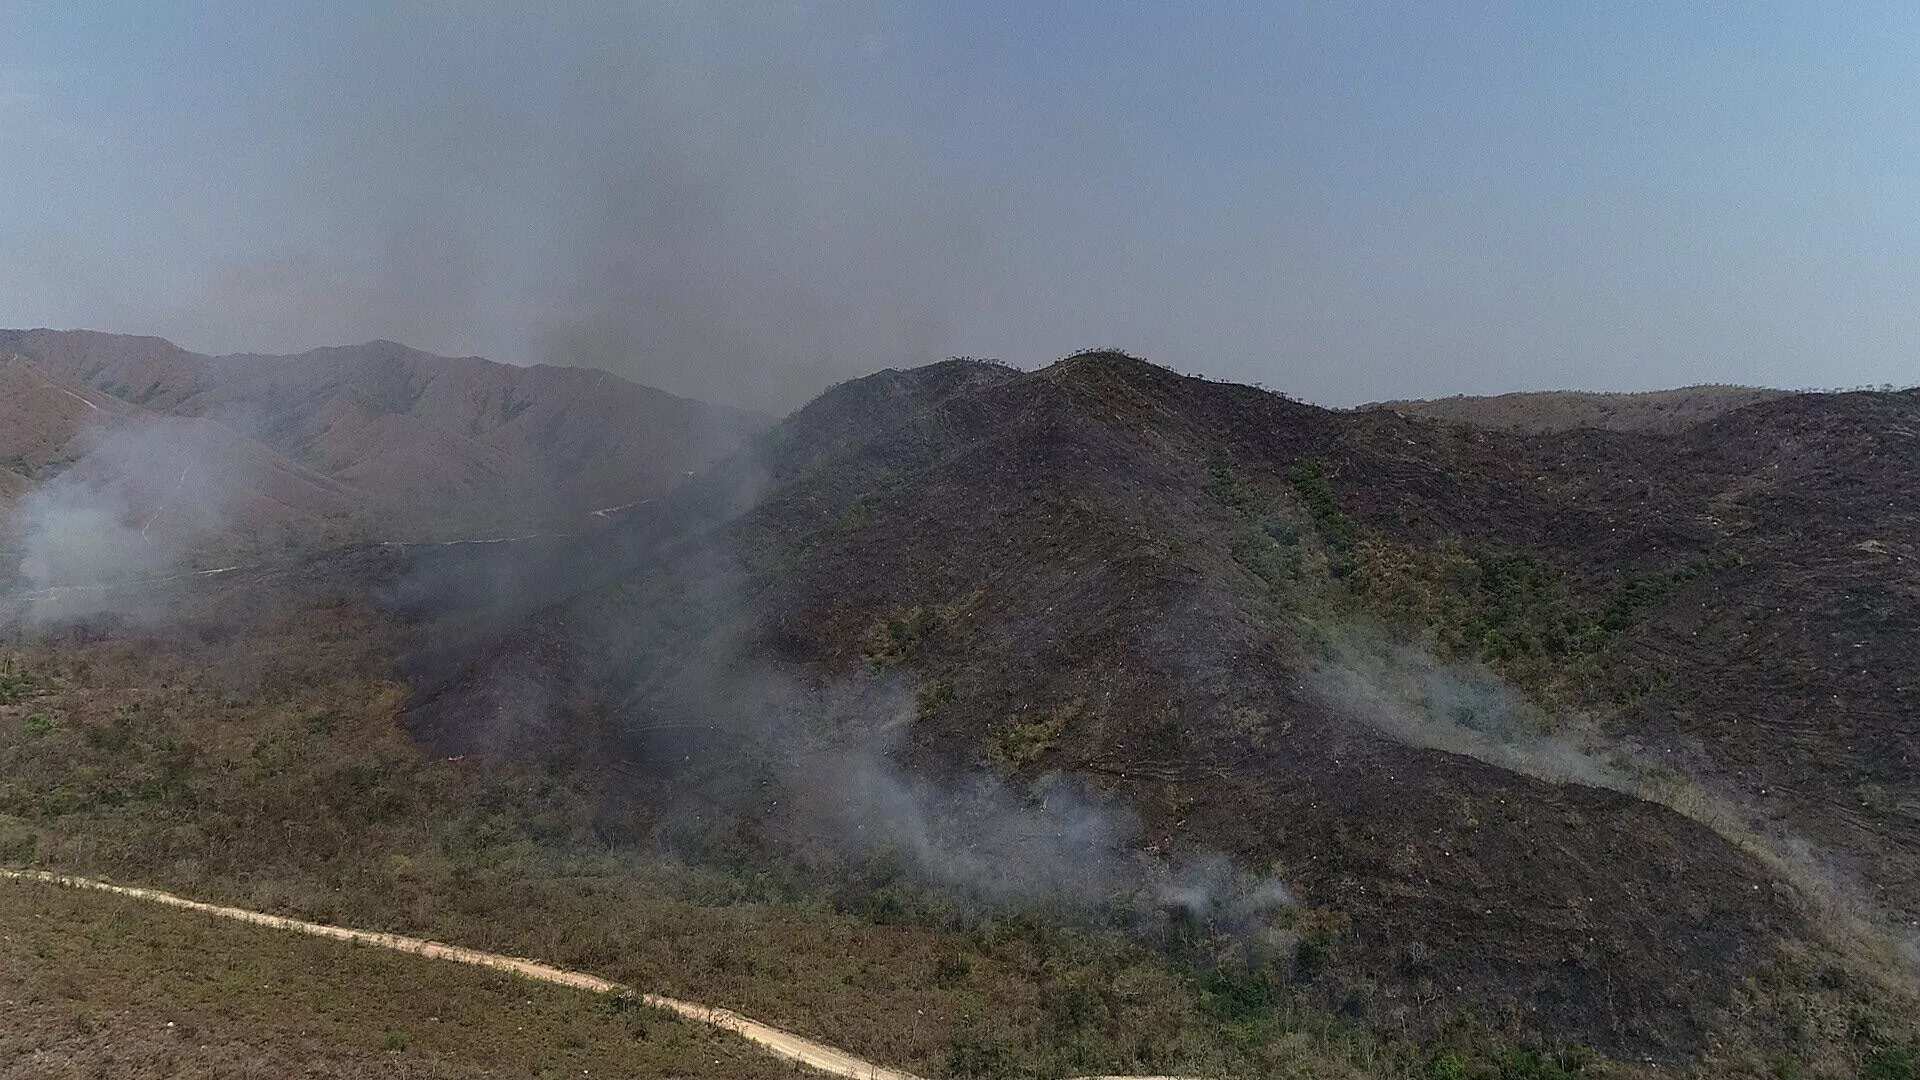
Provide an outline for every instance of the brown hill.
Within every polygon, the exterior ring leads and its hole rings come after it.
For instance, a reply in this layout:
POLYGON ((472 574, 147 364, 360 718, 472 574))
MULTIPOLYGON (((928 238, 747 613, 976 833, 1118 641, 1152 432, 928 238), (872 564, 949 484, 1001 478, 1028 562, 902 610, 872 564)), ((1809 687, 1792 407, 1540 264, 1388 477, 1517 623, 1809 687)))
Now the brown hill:
POLYGON ((705 828, 804 858, 820 846, 894 852, 932 878, 1002 896, 1022 876, 1063 889, 1115 887, 1114 864, 1074 853, 1124 833, 1104 799, 1139 817, 1133 847, 1177 863, 1213 850, 1282 875, 1299 904, 1283 923, 1292 991, 1386 1025, 1431 1030, 1467 1013, 1637 1056, 1696 1059, 1737 1045, 1796 1055, 1846 1033, 1805 1018, 1862 1009, 1877 976, 1859 969, 1826 872, 1860 883, 1863 910, 1890 925, 1920 914, 1920 814, 1911 640, 1920 620, 1912 563, 1920 394, 1784 396, 1668 433, 1502 432, 1441 425, 1384 411, 1332 413, 1249 388, 1185 378, 1122 355, 1097 352, 1030 374, 963 361, 879 375, 833 390, 710 475, 639 511, 615 533, 487 569, 489 624, 451 583, 477 571, 420 576, 413 612, 477 630, 464 655, 417 654, 414 729, 447 752, 534 752, 565 743, 629 801, 672 811, 665 828, 705 828))
POLYGON ((99 542, 102 530, 137 527, 151 548, 176 551, 182 541, 214 551, 279 546, 283 538, 308 538, 364 518, 362 501, 345 486, 211 420, 158 413, 48 372, 16 354, 0 352, 0 507, 19 510, 8 523, 6 542, 16 546, 38 531, 57 546, 72 546, 72 540, 52 538, 68 530, 99 542), (37 488, 40 498, 29 507, 21 501, 37 488))
POLYGON ((463 536, 475 530, 530 530, 575 522, 594 511, 629 505, 658 494, 681 477, 716 460, 766 423, 752 414, 682 399, 595 370, 546 367, 520 368, 475 358, 442 358, 384 341, 289 356, 200 356, 156 338, 38 330, 0 332, 0 352, 19 356, 43 372, 157 413, 213 420, 354 491, 391 536, 463 536))
POLYGON ((1438 399, 1383 402, 1360 407, 1364 409, 1386 409, 1406 415, 1459 424, 1518 431, 1547 432, 1583 428, 1671 433, 1711 419, 1723 413, 1783 396, 1788 392, 1763 388, 1725 385, 1702 385, 1669 390, 1635 393, 1604 393, 1569 391, 1524 392, 1490 396, 1456 396, 1438 399))
POLYGON ((0 500, 13 498, 29 487, 34 476, 49 468, 76 459, 81 451, 75 439, 83 428, 103 417, 122 417, 133 410, 110 396, 40 370, 4 351, 0 351, 0 500))

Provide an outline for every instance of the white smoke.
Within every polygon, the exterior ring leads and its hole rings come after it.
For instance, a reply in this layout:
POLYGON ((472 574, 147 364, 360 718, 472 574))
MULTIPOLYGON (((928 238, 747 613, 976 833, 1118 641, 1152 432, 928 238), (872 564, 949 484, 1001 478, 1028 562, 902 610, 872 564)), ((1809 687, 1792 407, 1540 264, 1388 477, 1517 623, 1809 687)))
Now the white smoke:
MULTIPOLYGON (((1140 818, 1131 807, 1070 775, 1049 773, 1025 785, 992 772, 946 766, 923 774, 898 761, 882 740, 797 759, 787 766, 787 786, 804 800, 791 822, 854 855, 892 854, 927 882, 992 903, 1031 908, 1178 910, 1196 921, 1241 933, 1294 900, 1284 883, 1274 876, 1248 872, 1225 854, 1211 850, 1166 855, 1142 847, 1140 818)), ((894 709, 903 714, 885 727, 904 730, 912 704, 890 689, 853 706, 857 710, 894 709)), ((850 708, 849 696, 831 695, 840 711, 850 708)), ((848 714, 842 711, 834 726, 848 727, 848 714)))
POLYGON ((10 554, 15 555, 15 587, 10 597, 28 622, 58 621, 111 611, 136 615, 147 610, 146 601, 136 598, 137 587, 188 570, 187 558, 196 547, 220 535, 229 523, 244 466, 218 451, 206 421, 157 418, 89 432, 84 439, 91 447, 75 464, 36 485, 10 508, 3 528, 10 554))
POLYGON ((1611 746, 1577 717, 1550 717, 1483 668, 1444 663, 1420 649, 1349 626, 1325 642, 1325 654, 1310 678, 1309 687, 1324 705, 1407 745, 1457 754, 1553 783, 1572 783, 1639 795, 1639 770, 1620 746, 1611 746))

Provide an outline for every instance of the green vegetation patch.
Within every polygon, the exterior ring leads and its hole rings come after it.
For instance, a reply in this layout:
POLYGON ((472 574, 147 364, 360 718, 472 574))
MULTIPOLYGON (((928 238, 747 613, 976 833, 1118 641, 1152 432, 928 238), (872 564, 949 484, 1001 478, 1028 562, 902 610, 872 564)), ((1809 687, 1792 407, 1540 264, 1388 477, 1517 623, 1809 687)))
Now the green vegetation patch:
POLYGON ((917 605, 884 617, 871 626, 863 642, 863 652, 875 672, 889 670, 906 662, 941 626, 944 618, 940 609, 917 605))
POLYGON ((45 693, 51 688, 47 675, 29 669, 18 656, 9 656, 0 661, 0 706, 13 705, 45 693))
POLYGON ((1340 509, 1323 461, 1317 458, 1306 458, 1298 462, 1289 470, 1288 478, 1295 492, 1337 553, 1344 555, 1349 554, 1360 539, 1360 527, 1356 521, 1340 509))
POLYGON ((990 749, 990 754, 997 763, 1007 768, 1017 770, 1033 765, 1057 748, 1068 730, 1085 712, 1084 700, 1077 700, 1064 706, 1039 712, 1029 718, 1017 718, 998 732, 990 749))

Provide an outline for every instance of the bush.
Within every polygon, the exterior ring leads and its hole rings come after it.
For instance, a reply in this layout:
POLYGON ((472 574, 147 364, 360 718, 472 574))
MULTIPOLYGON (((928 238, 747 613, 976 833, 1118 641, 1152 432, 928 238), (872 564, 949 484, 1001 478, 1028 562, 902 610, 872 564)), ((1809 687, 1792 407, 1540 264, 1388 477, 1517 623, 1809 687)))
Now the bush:
POLYGON ((949 1045, 943 1065, 944 1075, 959 1080, 997 1080, 1018 1076, 1020 1072, 1015 1056, 1003 1046, 969 1038, 956 1038, 949 1045))
POLYGON ((1880 1049, 1869 1061, 1862 1073, 1863 1080, 1920 1080, 1920 1059, 1916 1058, 1915 1050, 1909 1046, 1893 1046, 1880 1049))
POLYGON ((997 763, 1009 768, 1019 769, 1033 764, 1058 747, 1060 741, 1070 724, 1084 712, 1084 703, 1078 701, 1059 708, 1041 712, 1036 719, 1016 723, 1000 731, 990 753, 997 763))
POLYGON ((1316 458, 1307 458, 1298 462, 1289 470, 1288 477, 1297 495, 1317 524, 1337 558, 1335 569, 1342 576, 1352 568, 1351 556, 1360 539, 1360 530, 1357 522, 1341 510, 1322 461, 1316 458))
POLYGON ((864 645, 865 654, 875 671, 884 671, 902 664, 942 625, 943 617, 939 610, 916 605, 878 621, 868 631, 864 645))

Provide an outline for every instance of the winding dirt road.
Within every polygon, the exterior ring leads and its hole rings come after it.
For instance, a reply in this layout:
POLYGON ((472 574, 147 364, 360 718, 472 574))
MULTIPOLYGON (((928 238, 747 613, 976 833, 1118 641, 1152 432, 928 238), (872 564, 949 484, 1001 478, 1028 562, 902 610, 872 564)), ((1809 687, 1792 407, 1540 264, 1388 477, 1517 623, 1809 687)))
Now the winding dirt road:
MULTIPOLYGON (((238 908, 204 903, 157 890, 117 885, 98 880, 37 871, 0 868, 0 878, 103 892, 281 930, 334 939, 506 971, 535 980, 600 994, 632 994, 646 1005, 738 1034, 771 1054, 832 1075, 863 1080, 924 1080, 914 1074, 881 1066, 839 1050, 729 1011, 643 992, 585 973, 566 970, 528 959, 505 956, 395 934, 332 926, 238 908)), ((1194 1080, 1180 1077, 1084 1077, 1077 1080, 1194 1080)))
MULTIPOLYGON (((80 889, 95 890, 257 925, 507 971, 527 978, 601 994, 633 993, 631 988, 585 973, 565 970, 528 959, 504 956, 395 934, 330 926, 250 910, 204 903, 156 890, 116 885, 106 882, 39 871, 0 869, 0 877, 80 889)), ((913 1074, 883 1067, 836 1049, 731 1012, 653 994, 635 994, 646 1005, 676 1013, 683 1017, 734 1032, 774 1055, 837 1076, 868 1080, 923 1080, 913 1074)))

